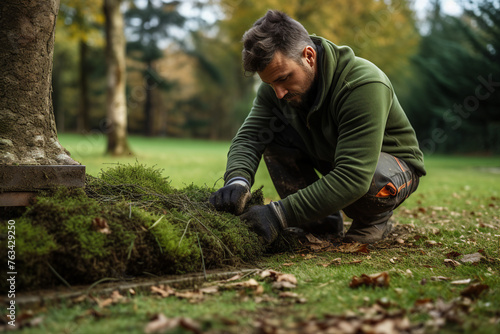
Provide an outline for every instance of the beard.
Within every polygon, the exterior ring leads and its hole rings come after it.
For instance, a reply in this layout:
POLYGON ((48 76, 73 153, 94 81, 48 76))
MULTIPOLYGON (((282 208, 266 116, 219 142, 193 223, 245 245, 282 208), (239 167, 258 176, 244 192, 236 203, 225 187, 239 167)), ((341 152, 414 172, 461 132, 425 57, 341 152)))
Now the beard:
POLYGON ((300 93, 287 93, 284 98, 290 106, 296 109, 309 110, 312 106, 315 101, 316 96, 317 78, 312 70, 310 71, 307 70, 306 74, 307 76, 307 80, 310 84, 309 85, 304 92, 300 93), (299 97, 298 99, 290 100, 290 99, 295 97, 299 97))

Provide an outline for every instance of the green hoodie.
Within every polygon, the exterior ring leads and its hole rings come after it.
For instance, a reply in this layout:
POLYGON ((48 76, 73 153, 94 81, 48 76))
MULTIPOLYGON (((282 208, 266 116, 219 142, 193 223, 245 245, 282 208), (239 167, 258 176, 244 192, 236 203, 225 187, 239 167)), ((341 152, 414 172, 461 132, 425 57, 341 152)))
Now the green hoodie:
POLYGON ((419 148, 415 133, 395 95, 394 90, 387 76, 371 62, 355 56, 349 47, 336 45, 321 37, 312 36, 314 42, 322 47, 318 66, 319 84, 315 105, 307 112, 293 109, 286 101, 277 98, 272 87, 264 83, 260 85, 257 95, 249 114, 233 140, 229 151, 226 172, 223 178, 227 181, 238 176, 246 178, 253 185, 254 177, 266 145, 272 141, 273 133, 280 131, 278 119, 287 121, 301 136, 310 154, 321 160, 330 161, 335 165, 332 171, 317 181, 282 200, 290 226, 298 225, 325 217, 344 208, 367 193, 376 168, 380 152, 385 152, 402 159, 413 166, 420 174, 425 175, 422 153, 419 148))

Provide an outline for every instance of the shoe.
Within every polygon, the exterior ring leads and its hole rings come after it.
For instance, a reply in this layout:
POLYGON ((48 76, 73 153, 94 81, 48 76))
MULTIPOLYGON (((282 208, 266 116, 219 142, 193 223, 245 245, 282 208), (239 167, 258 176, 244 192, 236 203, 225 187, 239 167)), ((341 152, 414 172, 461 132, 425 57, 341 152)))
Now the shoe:
POLYGON ((371 244, 379 241, 387 237, 392 230, 393 224, 390 220, 377 224, 373 225, 365 225, 353 223, 347 232, 342 242, 358 242, 364 244, 371 244))
POLYGON ((328 234, 336 238, 342 238, 344 235, 344 227, 342 213, 338 211, 338 213, 333 214, 315 222, 309 223, 305 229, 308 233, 318 234, 328 234))

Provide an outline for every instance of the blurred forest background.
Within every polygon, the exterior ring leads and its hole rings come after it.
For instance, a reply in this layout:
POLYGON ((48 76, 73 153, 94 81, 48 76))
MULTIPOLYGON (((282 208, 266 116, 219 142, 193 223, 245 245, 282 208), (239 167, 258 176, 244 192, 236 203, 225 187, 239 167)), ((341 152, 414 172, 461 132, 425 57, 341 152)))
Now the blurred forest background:
MULTIPOLYGON (((380 67, 392 80, 398 96, 416 131, 422 148, 427 154, 457 152, 500 153, 500 0, 454 1, 461 9, 452 15, 443 12, 440 0, 429 0, 425 11, 417 10, 416 0, 286 0, 201 0, 197 1, 121 0, 126 41, 126 95, 129 133, 150 136, 183 137, 223 140, 231 139, 248 113, 259 77, 244 77, 241 66, 241 35, 270 8, 281 9, 302 23, 310 33, 325 37, 339 45, 349 45, 358 56, 368 59, 380 67)), ((58 131, 89 134, 106 131, 106 73, 104 0, 61 0, 56 32, 53 75, 53 103, 58 131)))

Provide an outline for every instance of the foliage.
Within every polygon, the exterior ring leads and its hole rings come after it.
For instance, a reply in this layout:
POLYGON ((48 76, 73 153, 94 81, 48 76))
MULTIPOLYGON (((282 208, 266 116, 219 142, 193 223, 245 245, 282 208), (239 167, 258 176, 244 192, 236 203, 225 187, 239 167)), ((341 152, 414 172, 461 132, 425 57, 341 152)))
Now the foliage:
POLYGON ((409 101, 406 109, 420 138, 422 147, 427 153, 476 150, 497 152, 500 147, 500 113, 498 109, 500 94, 498 87, 500 76, 499 54, 500 46, 499 22, 500 10, 498 3, 480 1, 465 11, 462 17, 458 18, 439 14, 439 6, 435 10, 436 14, 429 34, 423 38, 419 52, 413 59, 419 75, 415 83, 416 97, 409 101))

